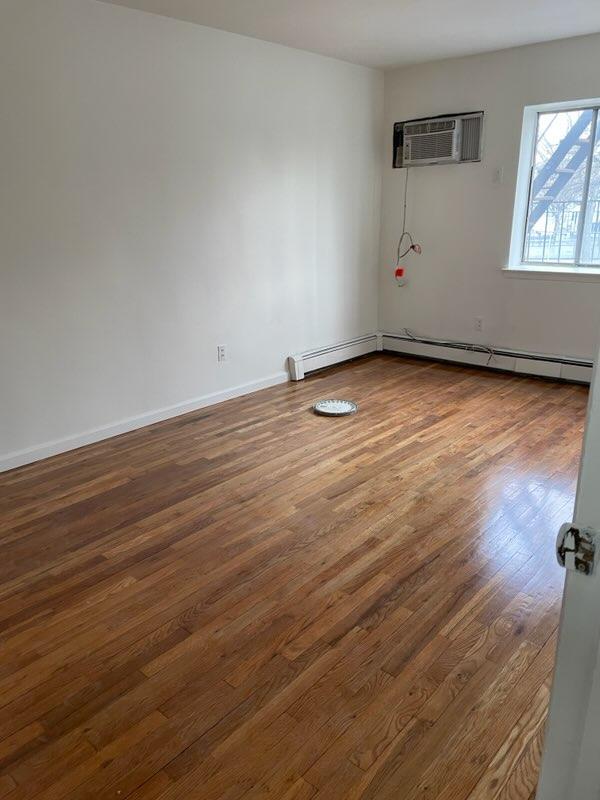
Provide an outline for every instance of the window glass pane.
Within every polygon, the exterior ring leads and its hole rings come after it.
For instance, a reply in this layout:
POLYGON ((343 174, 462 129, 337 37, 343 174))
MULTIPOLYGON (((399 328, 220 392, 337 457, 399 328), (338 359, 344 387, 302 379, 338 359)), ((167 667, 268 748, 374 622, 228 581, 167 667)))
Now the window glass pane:
POLYGON ((591 147, 590 140, 594 110, 589 109, 581 111, 568 111, 539 114, 524 249, 524 261, 544 263, 574 263, 580 217, 583 207, 583 199, 586 170, 591 147))
POLYGON ((600 126, 597 126, 590 180, 583 237, 581 256, 581 263, 587 264, 600 265, 600 126))

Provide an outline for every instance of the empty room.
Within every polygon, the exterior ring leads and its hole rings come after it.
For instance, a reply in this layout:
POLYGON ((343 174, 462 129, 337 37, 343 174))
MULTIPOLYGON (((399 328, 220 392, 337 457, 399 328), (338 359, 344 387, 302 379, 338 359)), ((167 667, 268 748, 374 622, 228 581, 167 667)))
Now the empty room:
POLYGON ((505 0, 218 0, 0 0, 0 800, 593 800, 600 795, 600 381, 596 371, 600 341, 600 10, 597 0, 505 0))

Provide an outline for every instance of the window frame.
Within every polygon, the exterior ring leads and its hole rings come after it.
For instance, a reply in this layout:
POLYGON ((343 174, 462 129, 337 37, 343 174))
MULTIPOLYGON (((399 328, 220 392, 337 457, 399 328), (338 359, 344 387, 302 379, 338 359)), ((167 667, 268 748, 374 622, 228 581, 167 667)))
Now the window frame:
POLYGON ((524 107, 523 120, 511 238, 509 261, 506 270, 533 272, 600 275, 600 263, 586 263, 581 260, 590 183, 593 166, 596 138, 600 125, 600 98, 552 103, 524 107), (533 178, 539 121, 542 114, 555 112, 592 110, 591 147, 585 166, 584 195, 578 227, 574 263, 526 260, 525 253, 530 200, 533 178))

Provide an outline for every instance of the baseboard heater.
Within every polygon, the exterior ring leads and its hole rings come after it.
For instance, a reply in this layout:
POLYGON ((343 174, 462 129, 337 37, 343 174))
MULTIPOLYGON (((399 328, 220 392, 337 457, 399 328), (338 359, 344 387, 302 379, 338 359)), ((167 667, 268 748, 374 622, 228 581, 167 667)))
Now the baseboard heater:
POLYGON ((548 377, 573 382, 587 384, 591 383, 593 364, 591 360, 549 355, 520 351, 515 351, 493 347, 493 356, 488 348, 478 344, 471 345, 412 337, 402 334, 382 333, 382 350, 389 352, 463 364, 529 375, 548 377))
POLYGON ((381 337, 373 333, 314 350, 288 357, 288 364, 291 380, 296 381, 302 380, 306 374, 325 367, 371 353, 381 348, 381 337))

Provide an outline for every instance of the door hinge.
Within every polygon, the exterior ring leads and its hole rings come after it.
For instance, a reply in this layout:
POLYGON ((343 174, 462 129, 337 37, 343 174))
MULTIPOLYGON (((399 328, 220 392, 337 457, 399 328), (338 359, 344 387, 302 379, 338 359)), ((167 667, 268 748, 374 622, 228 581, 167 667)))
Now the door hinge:
POLYGON ((595 569, 596 547, 596 541, 599 535, 597 531, 589 528, 580 528, 571 523, 567 523, 561 526, 558 536, 556 546, 557 559, 559 564, 567 569, 591 576, 595 569))

